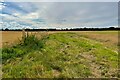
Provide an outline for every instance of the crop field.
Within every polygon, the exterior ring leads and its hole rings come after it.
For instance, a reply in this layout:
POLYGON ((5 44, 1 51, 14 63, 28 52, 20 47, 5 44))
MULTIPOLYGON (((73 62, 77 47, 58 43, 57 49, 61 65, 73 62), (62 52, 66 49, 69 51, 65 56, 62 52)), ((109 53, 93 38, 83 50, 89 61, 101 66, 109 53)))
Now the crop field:
POLYGON ((3 78, 117 78, 118 74, 118 47, 120 47, 120 45, 118 45, 118 31, 69 31, 41 32, 28 32, 28 36, 23 38, 22 37, 22 32, 13 31, 10 31, 6 32, 2 32, 2 48, 1 46, 2 52, 2 74, 3 78))

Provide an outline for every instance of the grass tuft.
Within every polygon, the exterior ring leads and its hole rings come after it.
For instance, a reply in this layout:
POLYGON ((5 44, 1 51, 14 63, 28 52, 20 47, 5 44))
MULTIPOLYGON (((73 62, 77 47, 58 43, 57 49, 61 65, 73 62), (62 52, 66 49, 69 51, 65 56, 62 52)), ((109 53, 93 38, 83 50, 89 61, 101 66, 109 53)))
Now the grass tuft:
POLYGON ((38 39, 38 38, 35 37, 35 35, 30 35, 24 38, 19 42, 22 42, 18 44, 13 46, 14 47, 8 47, 10 48, 7 47, 2 49, 2 60, 3 58, 2 62, 5 63, 3 62, 7 61, 7 59, 19 57, 22 57, 23 55, 28 53, 32 51, 39 50, 43 47, 43 41, 38 39))

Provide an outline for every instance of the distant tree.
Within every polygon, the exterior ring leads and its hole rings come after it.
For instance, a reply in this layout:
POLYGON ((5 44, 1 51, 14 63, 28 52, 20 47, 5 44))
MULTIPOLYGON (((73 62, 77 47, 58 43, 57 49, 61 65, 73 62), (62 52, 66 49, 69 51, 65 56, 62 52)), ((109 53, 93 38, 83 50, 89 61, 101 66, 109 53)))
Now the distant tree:
POLYGON ((5 31, 8 31, 10 29, 6 28, 5 31))
POLYGON ((114 29, 114 27, 109 27, 110 29, 114 29))

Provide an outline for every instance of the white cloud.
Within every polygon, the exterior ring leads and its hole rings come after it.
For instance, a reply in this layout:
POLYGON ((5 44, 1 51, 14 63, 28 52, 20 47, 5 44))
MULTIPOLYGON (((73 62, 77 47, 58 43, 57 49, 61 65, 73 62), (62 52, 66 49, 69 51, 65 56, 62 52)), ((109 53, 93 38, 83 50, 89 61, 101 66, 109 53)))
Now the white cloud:
POLYGON ((13 13, 13 16, 20 16, 20 14, 18 13, 13 13))
POLYGON ((4 7, 5 9, 5 5, 2 3, 0 3, 0 9, 1 11, 4 7))
POLYGON ((22 16, 22 18, 27 19, 35 19, 39 18, 39 14, 35 12, 28 14, 24 16, 22 16))
POLYGON ((0 0, 0 2, 4 2, 4 0, 0 0))

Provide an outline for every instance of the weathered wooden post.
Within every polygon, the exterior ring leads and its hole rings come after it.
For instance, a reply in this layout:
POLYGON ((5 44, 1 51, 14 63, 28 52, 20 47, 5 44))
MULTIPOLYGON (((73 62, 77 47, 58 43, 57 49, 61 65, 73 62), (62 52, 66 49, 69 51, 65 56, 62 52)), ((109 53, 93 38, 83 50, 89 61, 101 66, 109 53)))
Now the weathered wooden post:
POLYGON ((24 28, 22 31, 22 37, 23 39, 27 37, 28 37, 29 33, 28 35, 28 30, 24 31, 26 30, 24 28))
POLYGON ((22 39, 25 39, 26 37, 25 29, 22 29, 22 39))

